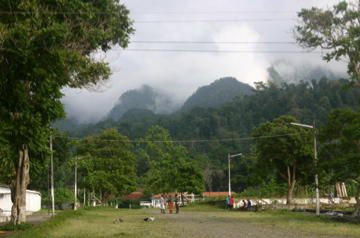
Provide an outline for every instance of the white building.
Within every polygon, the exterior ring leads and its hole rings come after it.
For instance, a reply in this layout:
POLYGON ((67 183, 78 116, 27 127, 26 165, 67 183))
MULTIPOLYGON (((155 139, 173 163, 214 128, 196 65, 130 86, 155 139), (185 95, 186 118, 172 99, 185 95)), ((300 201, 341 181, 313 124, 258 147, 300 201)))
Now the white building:
MULTIPOLYGON (((0 185, 0 222, 6 222, 10 220, 12 204, 11 197, 11 192, 9 186, 4 185, 0 185)), ((26 195, 26 210, 27 214, 31 214, 31 213, 39 211, 41 208, 41 196, 40 192, 37 191, 27 190, 26 195)))

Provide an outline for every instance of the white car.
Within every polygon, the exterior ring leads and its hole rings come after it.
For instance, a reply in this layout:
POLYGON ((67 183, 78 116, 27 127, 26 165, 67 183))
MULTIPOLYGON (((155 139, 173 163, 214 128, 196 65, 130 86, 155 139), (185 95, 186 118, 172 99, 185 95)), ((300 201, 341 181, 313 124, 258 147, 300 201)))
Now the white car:
POLYGON ((143 207, 151 208, 152 207, 152 203, 149 201, 140 201, 140 206, 143 207))

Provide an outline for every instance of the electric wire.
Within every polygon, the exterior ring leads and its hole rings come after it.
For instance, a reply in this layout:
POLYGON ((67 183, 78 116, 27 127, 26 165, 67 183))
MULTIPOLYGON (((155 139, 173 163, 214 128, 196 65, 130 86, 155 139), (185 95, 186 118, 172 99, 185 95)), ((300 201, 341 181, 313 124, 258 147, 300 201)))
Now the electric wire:
MULTIPOLYGON (((140 144, 143 143, 205 143, 222 142, 241 141, 245 141, 261 139, 275 138, 282 137, 292 136, 296 136, 301 135, 298 133, 291 133, 287 134, 284 134, 265 136, 241 137, 228 138, 208 139, 200 139, 168 140, 145 140, 141 139, 133 140, 126 140, 108 139, 96 138, 96 142, 97 141, 113 142, 111 141, 119 142, 140 144)), ((74 141, 86 140, 87 138, 61 136, 57 135, 59 136, 53 136, 56 138, 67 138, 74 141)))

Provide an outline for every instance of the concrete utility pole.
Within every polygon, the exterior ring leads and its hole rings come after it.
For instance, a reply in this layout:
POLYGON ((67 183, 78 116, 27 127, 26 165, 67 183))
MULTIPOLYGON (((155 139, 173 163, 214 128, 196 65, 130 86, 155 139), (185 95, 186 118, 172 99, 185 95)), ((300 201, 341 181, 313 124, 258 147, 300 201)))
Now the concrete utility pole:
MULTIPOLYGON (((297 123, 289 123, 292 125, 302 127, 309 128, 313 130, 313 136, 314 154, 314 159, 316 169, 318 160, 317 155, 317 148, 316 131, 315 122, 314 120, 313 125, 309 125, 297 123)), ((316 215, 319 216, 320 214, 320 202, 319 189, 319 185, 318 174, 316 171, 315 178, 316 196, 316 215)))
POLYGON ((242 156, 242 153, 232 155, 231 156, 229 152, 228 157, 228 182, 229 196, 231 196, 231 158, 236 158, 234 157, 242 156))
POLYGON ((53 146, 52 135, 50 131, 50 157, 51 175, 51 196, 52 212, 52 216, 56 215, 55 214, 55 204, 54 187, 54 174, 53 157, 53 146))
POLYGON ((228 188, 229 196, 231 196, 231 171, 230 164, 231 158, 229 153, 228 155, 228 188))
POLYGON ((76 203, 77 205, 77 157, 75 157, 75 166, 74 171, 75 169, 74 173, 75 171, 74 186, 74 210, 77 210, 76 203))

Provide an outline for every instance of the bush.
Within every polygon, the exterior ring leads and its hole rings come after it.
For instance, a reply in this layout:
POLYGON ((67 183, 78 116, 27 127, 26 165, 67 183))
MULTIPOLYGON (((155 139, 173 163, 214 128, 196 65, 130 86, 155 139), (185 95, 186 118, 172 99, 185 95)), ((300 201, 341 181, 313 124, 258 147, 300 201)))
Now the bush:
POLYGON ((140 204, 140 200, 122 200, 118 202, 118 207, 121 208, 130 208, 130 204, 131 204, 131 208, 134 209, 139 209, 141 208, 140 204))
POLYGON ((24 223, 17 225, 13 225, 12 223, 8 223, 0 227, 0 230, 7 231, 22 231, 33 227, 33 225, 28 223, 24 223))

